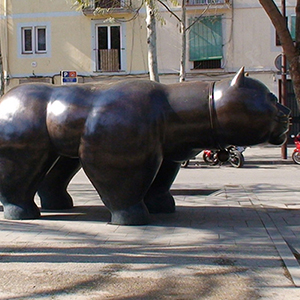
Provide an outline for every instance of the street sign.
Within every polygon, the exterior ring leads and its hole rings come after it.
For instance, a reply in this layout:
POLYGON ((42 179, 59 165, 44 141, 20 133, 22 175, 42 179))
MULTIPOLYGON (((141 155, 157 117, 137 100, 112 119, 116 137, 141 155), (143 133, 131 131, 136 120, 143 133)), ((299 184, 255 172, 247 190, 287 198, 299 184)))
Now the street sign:
POLYGON ((75 71, 61 71, 61 84, 64 85, 70 84, 74 84, 78 83, 77 72, 75 71))
MULTIPOLYGON (((282 54, 279 54, 275 59, 274 63, 276 68, 280 71, 282 70, 282 54)), ((289 68, 289 64, 287 64, 287 73, 290 73, 288 72, 289 68)))

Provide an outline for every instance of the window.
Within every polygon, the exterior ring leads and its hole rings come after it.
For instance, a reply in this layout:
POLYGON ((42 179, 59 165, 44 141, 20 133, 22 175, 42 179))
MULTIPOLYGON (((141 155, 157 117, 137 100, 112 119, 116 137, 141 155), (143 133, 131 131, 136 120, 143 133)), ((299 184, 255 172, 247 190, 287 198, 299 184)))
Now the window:
POLYGON ((45 52, 46 50, 46 28, 38 28, 40 27, 36 28, 36 52, 45 52))
POLYGON ((106 25, 108 26, 99 25, 97 28, 97 71, 114 72, 121 70, 121 33, 120 26, 116 25, 106 25))
POLYGON ((221 62, 223 55, 223 48, 222 25, 222 21, 221 16, 214 16, 212 17, 205 17, 201 18, 195 22, 195 19, 190 19, 188 24, 192 25, 189 36, 189 55, 190 61, 194 61, 194 69, 212 69, 221 67, 221 62))
POLYGON ((22 35, 22 54, 47 53, 46 36, 46 27, 40 26, 29 26, 27 27, 21 27, 22 35))

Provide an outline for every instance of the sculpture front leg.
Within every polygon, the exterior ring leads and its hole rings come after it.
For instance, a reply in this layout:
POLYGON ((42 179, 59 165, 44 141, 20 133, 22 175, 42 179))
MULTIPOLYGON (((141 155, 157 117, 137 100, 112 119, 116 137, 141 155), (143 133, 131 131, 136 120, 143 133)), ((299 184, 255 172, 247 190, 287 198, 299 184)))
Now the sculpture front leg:
POLYGON ((81 159, 82 163, 83 169, 97 191, 105 205, 111 213, 111 223, 119 225, 144 225, 149 223, 149 212, 143 200, 145 195, 151 184, 160 165, 161 155, 147 156, 141 161, 137 161, 131 158, 131 153, 123 155, 121 159, 113 157, 110 159, 104 156, 93 157, 93 151, 88 150, 87 152, 82 151, 83 155, 81 159))
POLYGON ((83 162, 83 168, 86 174, 93 184, 106 207, 108 208, 111 213, 111 224, 122 225, 144 225, 149 223, 149 213, 147 208, 143 201, 143 198, 153 179, 155 172, 150 174, 142 168, 135 168, 129 167, 119 169, 118 166, 107 168, 105 167, 103 162, 103 167, 83 162), (102 168, 107 170, 105 172, 101 172, 102 168))
POLYGON ((171 213, 175 212, 175 202, 173 197, 170 192, 171 186, 177 175, 181 165, 180 163, 175 162, 167 160, 164 160, 156 177, 149 190, 144 198, 144 201, 150 213, 171 213))

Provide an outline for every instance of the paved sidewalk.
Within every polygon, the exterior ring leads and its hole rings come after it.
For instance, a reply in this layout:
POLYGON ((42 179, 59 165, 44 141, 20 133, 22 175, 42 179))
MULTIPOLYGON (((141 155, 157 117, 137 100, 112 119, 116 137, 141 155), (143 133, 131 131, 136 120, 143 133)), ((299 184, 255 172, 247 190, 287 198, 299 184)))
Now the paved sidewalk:
POLYGON ((73 180, 69 189, 76 205, 75 209, 63 211, 42 211, 42 218, 38 220, 16 221, 5 220, 0 211, 0 300, 47 299, 85 299, 92 300, 112 299, 116 300, 159 299, 212 299, 216 300, 243 299, 300 299, 300 267, 297 260, 300 256, 300 212, 299 166, 292 163, 289 149, 289 160, 280 159, 280 149, 272 147, 254 147, 244 151, 246 162, 244 168, 236 169, 227 165, 212 167, 205 165, 200 159, 198 167, 194 165, 181 170, 173 186, 177 207, 176 213, 168 215, 152 215, 150 224, 146 226, 117 226, 109 224, 110 215, 81 171, 73 180))

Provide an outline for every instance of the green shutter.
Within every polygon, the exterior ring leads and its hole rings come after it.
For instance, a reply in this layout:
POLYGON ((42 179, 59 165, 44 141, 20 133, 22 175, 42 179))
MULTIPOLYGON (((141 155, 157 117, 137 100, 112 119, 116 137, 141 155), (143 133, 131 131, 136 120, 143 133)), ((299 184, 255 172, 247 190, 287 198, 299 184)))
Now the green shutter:
MULTIPOLYGON (((211 17, 203 17, 193 25, 190 30, 189 39, 189 53, 190 61, 208 60, 215 59, 222 59, 223 50, 222 47, 222 25, 221 16, 215 16, 211 17)), ((188 24, 192 24, 194 20, 190 19, 188 24)))
POLYGON ((290 31, 293 41, 295 41, 296 37, 296 16, 291 16, 291 27, 290 31))

